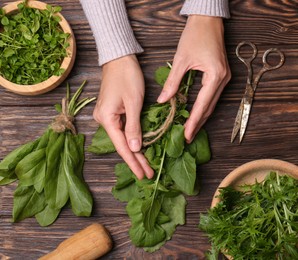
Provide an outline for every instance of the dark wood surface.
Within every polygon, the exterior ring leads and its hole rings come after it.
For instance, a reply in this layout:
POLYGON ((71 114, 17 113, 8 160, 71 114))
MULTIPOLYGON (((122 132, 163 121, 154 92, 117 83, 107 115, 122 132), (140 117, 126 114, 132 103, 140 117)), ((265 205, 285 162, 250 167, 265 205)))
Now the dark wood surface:
MULTIPOLYGON (((233 77, 224 91, 212 116, 204 126, 208 132, 212 151, 212 159, 209 163, 198 168, 198 177, 201 183, 201 193, 197 196, 188 198, 186 225, 178 227, 172 239, 156 253, 149 254, 133 246, 128 238, 129 220, 125 211, 125 204, 116 201, 111 194, 111 189, 115 182, 114 171, 115 164, 123 160, 116 154, 100 157, 86 152, 84 176, 92 192, 95 203, 92 216, 88 218, 79 218, 74 216, 70 209, 63 210, 58 220, 51 226, 44 228, 39 226, 34 219, 27 219, 19 223, 11 223, 13 192, 16 184, 0 187, 0 259, 35 259, 55 249, 58 244, 76 232, 94 222, 103 223, 113 236, 114 248, 102 259, 204 259, 204 253, 210 246, 203 232, 198 229, 199 215, 208 209, 215 190, 221 181, 230 171, 244 163, 260 158, 275 158, 298 164, 298 0, 230 0, 231 19, 225 20, 226 40, 227 51, 233 77), (278 70, 264 75, 257 90, 249 124, 242 144, 230 143, 230 137, 237 110, 244 90, 247 72, 243 64, 235 56, 235 46, 244 39, 255 43, 260 50, 255 63, 256 70, 261 66, 261 56, 266 48, 277 47, 284 52, 286 59, 284 66, 278 70)), ((156 68, 172 60, 181 33, 185 23, 185 18, 178 15, 183 1, 177 0, 128 0, 127 4, 129 16, 137 38, 146 51, 139 58, 146 80, 146 92, 145 103, 154 103, 161 89, 153 82, 153 73, 156 68)), ((0 87, 0 159, 16 147, 39 136, 56 113, 53 107, 65 95, 65 83, 49 93, 34 97, 21 96, 11 93, 0 87)), ((89 96, 97 96, 101 80, 101 71, 98 65, 96 47, 90 28, 78 0, 48 0, 44 2, 63 6, 62 13, 72 26, 77 42, 77 58, 73 69, 67 80, 75 90, 83 80, 87 80, 88 84, 84 93, 89 96)), ((86 135, 86 147, 90 144, 92 135, 98 126, 91 116, 94 104, 84 109, 77 119, 78 130, 86 135)), ((199 75, 190 97, 190 104, 194 102, 200 83, 199 75)))

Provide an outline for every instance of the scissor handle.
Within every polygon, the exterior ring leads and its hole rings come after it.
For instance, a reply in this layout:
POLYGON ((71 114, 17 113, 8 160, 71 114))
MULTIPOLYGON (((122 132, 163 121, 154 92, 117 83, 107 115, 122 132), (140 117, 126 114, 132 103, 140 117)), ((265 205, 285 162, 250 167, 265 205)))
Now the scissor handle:
MULTIPOLYGON (((256 45, 251 42, 243 41, 241 42, 237 45, 236 52, 237 57, 245 64, 246 64, 248 67, 251 63, 255 58, 257 54, 257 50, 256 45), (253 51, 252 55, 250 56, 252 57, 246 58, 242 57, 240 53, 240 50, 242 46, 245 46, 243 45, 248 45, 252 47, 253 51)), ((266 63, 267 65, 267 62, 266 63)))
POLYGON ((285 59, 284 55, 279 49, 275 48, 271 48, 266 51, 265 52, 262 59, 263 63, 263 70, 267 71, 272 70, 274 70, 280 68, 284 63, 285 59), (280 56, 280 60, 278 64, 276 65, 271 65, 267 62, 267 58, 270 53, 276 53, 280 56))

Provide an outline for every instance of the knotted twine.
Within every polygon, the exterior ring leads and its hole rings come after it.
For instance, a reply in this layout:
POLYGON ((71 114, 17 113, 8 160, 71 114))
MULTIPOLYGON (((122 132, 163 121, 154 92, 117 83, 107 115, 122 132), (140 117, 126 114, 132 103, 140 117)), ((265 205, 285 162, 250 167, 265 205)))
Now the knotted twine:
POLYGON ((57 116, 55 118, 51 125, 51 127, 55 132, 60 133, 67 131, 65 130, 69 130, 73 133, 72 134, 76 135, 76 130, 74 124, 73 126, 74 116, 69 115, 68 106, 68 100, 65 98, 63 98, 62 101, 62 112, 57 116))
POLYGON ((179 93, 177 95, 177 99, 175 96, 170 99, 170 104, 171 108, 169 113, 166 119, 162 125, 157 129, 155 131, 151 131, 144 134, 143 137, 143 147, 149 146, 150 145, 154 143, 162 137, 163 135, 168 129, 172 123, 173 122, 176 111, 176 106, 177 100, 178 98, 178 102, 181 103, 185 104, 187 102, 187 98, 183 94, 179 93))

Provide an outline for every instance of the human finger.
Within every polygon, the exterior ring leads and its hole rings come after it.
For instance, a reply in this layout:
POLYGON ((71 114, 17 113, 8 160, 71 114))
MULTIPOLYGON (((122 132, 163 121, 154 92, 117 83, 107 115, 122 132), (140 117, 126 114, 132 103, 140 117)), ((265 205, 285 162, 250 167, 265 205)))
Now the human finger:
POLYGON ((126 115, 125 132, 125 136, 129 147, 132 152, 136 152, 140 151, 142 144, 142 134, 140 122, 140 118, 141 108, 138 108, 138 104, 135 104, 130 102, 130 104, 126 104, 126 115))
POLYGON ((220 82, 212 81, 209 84, 203 85, 200 91, 192 108, 190 115, 185 124, 185 132, 184 132, 187 143, 191 143, 196 134, 204 124, 209 117, 212 113, 221 94, 226 84, 224 80, 220 82))
POLYGON ((139 161, 136 157, 135 155, 130 149, 127 143, 124 133, 120 128, 114 127, 114 125, 109 124, 111 125, 104 124, 105 130, 106 130, 114 145, 118 153, 128 165, 129 167, 136 176, 138 179, 142 179, 144 177, 145 173, 139 161))
POLYGON ((175 56, 171 70, 165 83, 162 91, 159 96, 157 100, 158 103, 163 103, 169 101, 177 92, 179 88, 179 86, 184 75, 187 71, 187 69, 185 65, 183 65, 183 63, 179 61, 179 58, 175 58, 178 56, 175 56))
POLYGON ((143 154, 141 153, 135 153, 135 155, 142 167, 144 171, 147 178, 150 179, 154 176, 154 171, 150 166, 147 160, 143 154))

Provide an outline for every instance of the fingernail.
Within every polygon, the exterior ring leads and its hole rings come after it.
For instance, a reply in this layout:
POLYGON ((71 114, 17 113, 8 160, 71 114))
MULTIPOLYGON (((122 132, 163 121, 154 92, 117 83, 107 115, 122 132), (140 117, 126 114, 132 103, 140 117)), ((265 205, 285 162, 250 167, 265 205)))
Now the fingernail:
POLYGON ((138 139, 132 139, 129 141, 129 145, 132 152, 137 152, 139 151, 141 147, 140 148, 140 143, 138 139))
POLYGON ((146 175, 148 179, 152 179, 154 175, 154 171, 150 171, 152 172, 147 172, 146 175))
POLYGON ((168 94, 167 93, 164 89, 159 96, 157 100, 158 103, 162 103, 165 102, 168 96, 168 94))
POLYGON ((193 142, 194 138, 194 137, 191 138, 186 140, 187 145, 188 144, 191 144, 193 142))

